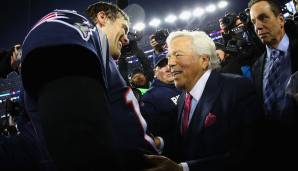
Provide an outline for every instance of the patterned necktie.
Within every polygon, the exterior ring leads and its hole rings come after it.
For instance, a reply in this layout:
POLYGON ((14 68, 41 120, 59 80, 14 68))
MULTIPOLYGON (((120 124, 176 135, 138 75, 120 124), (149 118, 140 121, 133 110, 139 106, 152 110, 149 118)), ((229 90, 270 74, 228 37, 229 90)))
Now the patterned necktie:
POLYGON ((285 58, 285 53, 279 50, 275 49, 273 49, 271 53, 270 60, 271 67, 267 68, 269 69, 268 74, 267 80, 267 84, 265 86, 264 102, 266 111, 268 111, 265 113, 276 113, 280 111, 280 106, 279 108, 278 103, 282 101, 283 98, 285 93, 284 90, 281 85, 285 82, 286 82, 286 78, 283 78, 281 73, 281 69, 284 64, 285 58))
POLYGON ((183 114, 182 119, 182 135, 185 135, 186 132, 188 127, 189 117, 191 105, 192 97, 188 92, 186 95, 185 101, 183 114))

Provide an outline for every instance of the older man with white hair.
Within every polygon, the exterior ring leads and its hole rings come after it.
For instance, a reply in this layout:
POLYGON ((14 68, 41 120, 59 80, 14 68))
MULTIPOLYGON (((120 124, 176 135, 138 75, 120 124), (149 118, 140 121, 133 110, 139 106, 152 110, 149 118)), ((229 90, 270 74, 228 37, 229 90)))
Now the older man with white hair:
POLYGON ((254 148, 253 139, 254 129, 261 120, 261 116, 260 107, 256 99, 256 93, 250 80, 243 77, 230 74, 219 73, 216 69, 218 66, 218 59, 215 52, 215 44, 204 32, 198 31, 178 31, 171 33, 167 39, 167 43, 169 52, 169 59, 168 64, 174 77, 175 86, 184 91, 180 97, 178 103, 178 112, 179 118, 176 132, 175 153, 173 157, 178 164, 168 158, 161 156, 146 156, 153 166, 152 170, 185 170, 198 170, 203 171, 236 169, 243 170, 247 169, 247 162, 252 161, 254 148))

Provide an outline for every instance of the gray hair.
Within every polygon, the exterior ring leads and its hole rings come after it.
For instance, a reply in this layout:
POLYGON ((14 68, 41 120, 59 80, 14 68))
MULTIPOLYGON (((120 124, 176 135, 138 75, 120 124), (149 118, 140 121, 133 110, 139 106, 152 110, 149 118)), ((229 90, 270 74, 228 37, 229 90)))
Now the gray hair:
POLYGON ((192 38, 193 46, 192 48, 194 52, 195 52, 199 55, 208 55, 209 57, 209 68, 214 69, 219 67, 219 60, 216 54, 216 49, 215 45, 213 41, 205 32, 201 31, 192 31, 182 30, 184 31, 179 31, 171 32, 168 37, 166 41, 169 49, 171 49, 170 44, 170 42, 179 37, 188 37, 192 38))

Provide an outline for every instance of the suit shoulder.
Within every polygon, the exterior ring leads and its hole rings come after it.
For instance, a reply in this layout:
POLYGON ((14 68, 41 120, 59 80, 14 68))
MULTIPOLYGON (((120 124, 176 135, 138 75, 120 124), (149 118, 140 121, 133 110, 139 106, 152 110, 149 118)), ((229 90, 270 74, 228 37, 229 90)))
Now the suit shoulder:
POLYGON ((245 77, 239 75, 226 73, 221 73, 221 76, 225 84, 234 88, 235 86, 238 87, 240 86, 241 88, 244 87, 253 87, 253 85, 252 81, 245 77))
POLYGON ((234 83, 236 82, 247 81, 248 79, 240 75, 233 74, 227 73, 220 73, 221 76, 224 81, 234 83))
POLYGON ((254 71, 261 67, 265 58, 266 53, 267 55, 266 51, 261 55, 259 57, 255 62, 252 67, 253 72, 254 71))

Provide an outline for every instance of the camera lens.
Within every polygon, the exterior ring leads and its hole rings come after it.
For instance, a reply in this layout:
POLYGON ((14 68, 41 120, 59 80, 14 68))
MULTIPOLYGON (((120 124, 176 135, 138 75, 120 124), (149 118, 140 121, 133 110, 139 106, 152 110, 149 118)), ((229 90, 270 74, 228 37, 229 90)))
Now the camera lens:
POLYGON ((156 32, 154 36, 155 36, 155 41, 159 44, 161 45, 164 44, 169 34, 167 30, 160 30, 156 32))
POLYGON ((223 17, 222 22, 224 23, 222 24, 229 25, 231 21, 230 20, 228 17, 223 17))

